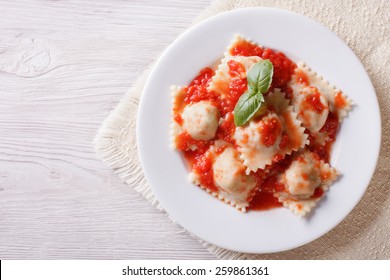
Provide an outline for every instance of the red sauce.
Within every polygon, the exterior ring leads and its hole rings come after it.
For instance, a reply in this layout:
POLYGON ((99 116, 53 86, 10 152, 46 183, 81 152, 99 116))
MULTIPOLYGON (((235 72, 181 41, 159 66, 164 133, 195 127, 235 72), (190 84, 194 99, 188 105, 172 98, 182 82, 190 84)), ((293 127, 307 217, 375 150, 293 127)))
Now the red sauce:
POLYGON ((227 64, 229 68, 229 75, 232 77, 246 78, 246 70, 243 64, 240 63, 233 60, 229 60, 227 64))
POLYGON ((279 120, 275 118, 272 118, 266 121, 262 121, 260 124, 259 130, 261 130, 260 134, 262 135, 261 140, 261 141, 265 146, 270 147, 274 145, 277 139, 281 133, 282 128, 281 124, 279 120))
POLYGON ((303 71, 299 70, 296 73, 296 80, 297 82, 306 86, 310 85, 309 84, 309 80, 307 76, 303 71))
POLYGON ((281 154, 280 153, 276 154, 272 159, 272 162, 279 162, 280 161, 285 157, 281 154))
POLYGON ((332 146, 332 145, 336 139, 336 134, 338 129, 339 123, 337 114, 330 111, 326 121, 324 125, 319 132, 323 132, 327 133, 328 137, 323 145, 317 144, 316 145, 314 136, 309 133, 309 139, 310 143, 309 148, 312 152, 319 156, 319 158, 329 163, 330 159, 330 154, 332 146))
POLYGON ((247 82, 246 78, 243 79, 239 78, 233 78, 230 80, 229 87, 229 93, 228 95, 230 99, 231 103, 235 105, 240 97, 247 89, 247 82))
POLYGON ((310 197, 313 198, 319 198, 323 196, 324 192, 322 188, 319 187, 315 189, 314 194, 310 197))
POLYGON ((238 45, 233 46, 229 51, 231 55, 253 56, 257 56, 262 57, 263 52, 263 48, 255 44, 249 43, 251 42, 240 42, 240 44, 238 45))
POLYGON ((183 124, 183 120, 181 116, 181 111, 180 113, 176 112, 175 111, 173 118, 177 123, 181 125, 183 124))
POLYGON ((295 122, 291 118, 290 114, 285 113, 284 115, 283 113, 283 117, 285 121, 284 125, 289 129, 287 130, 291 133, 288 135, 287 136, 289 141, 288 142, 284 144, 284 147, 292 148, 294 149, 300 146, 301 141, 301 137, 299 133, 295 128, 295 122))
POLYGON ((205 85, 207 86, 210 80, 214 74, 214 72, 211 68, 207 67, 204 67, 199 73, 191 82, 189 85, 189 86, 200 85, 205 85))
MULTIPOLYGON (((250 210, 267 210, 278 207, 281 207, 282 205, 278 200, 278 199, 274 197, 274 191, 282 191, 285 189, 284 185, 277 181, 277 172, 274 171, 265 176, 264 172, 259 172, 259 171, 255 174, 259 188, 259 190, 253 198, 250 204, 250 210)), ((283 164, 275 164, 276 169, 281 168, 283 169, 286 168, 283 164)))
POLYGON ((233 60, 229 60, 227 64, 229 68, 229 75, 230 75, 232 79, 230 80, 229 87, 229 91, 228 95, 230 99, 231 103, 235 105, 239 98, 247 89, 246 69, 245 68, 242 64, 233 60))
POLYGON ((201 154, 197 156, 193 159, 194 161, 192 168, 197 174, 201 174, 200 178, 199 179, 201 184, 205 187, 212 191, 217 191, 218 189, 215 185, 214 183, 212 166, 213 164, 213 157, 208 153, 204 153, 206 154, 201 154))
POLYGON ((315 92, 311 93, 306 96, 302 105, 303 105, 304 109, 310 109, 317 112, 318 113, 322 113, 323 110, 327 108, 325 107, 321 101, 321 96, 317 89, 315 92))
POLYGON ((285 187, 282 183, 278 182, 278 175, 284 172, 291 165, 292 159, 291 155, 287 155, 284 159, 274 163, 272 166, 268 166, 266 171, 257 171, 254 175, 256 179, 257 184, 259 191, 253 199, 251 203, 250 209, 259 210, 264 210, 282 206, 274 196, 274 192, 284 191, 285 187))
POLYGON ((336 138, 336 134, 338 129, 339 123, 337 113, 331 112, 329 112, 327 119, 324 125, 321 129, 320 132, 326 132, 329 136, 331 141, 334 141, 336 138))
POLYGON ((274 88, 281 88, 284 92, 288 82, 290 81, 296 67, 296 64, 289 59, 281 52, 277 52, 273 50, 266 48, 265 49, 255 44, 247 42, 240 42, 240 44, 233 46, 229 51, 231 55, 254 56, 258 56, 264 59, 269 59, 273 63, 274 67, 274 71, 273 80, 271 86, 271 90, 274 88))
POLYGON ((203 100, 215 101, 217 99, 216 95, 212 92, 207 91, 207 87, 211 79, 214 74, 214 72, 211 68, 205 67, 207 68, 202 69, 198 75, 192 81, 189 85, 189 86, 185 88, 186 94, 184 100, 185 103, 196 102, 203 100))
POLYGON ((284 189, 284 185, 280 183, 278 183, 277 176, 277 174, 272 173, 270 176, 266 177, 263 183, 260 187, 260 189, 264 192, 272 193, 275 191, 283 191, 284 189))
POLYGON ((278 200, 278 199, 274 197, 273 193, 269 192, 266 192, 258 191, 251 201, 249 209, 252 210, 260 210, 264 211, 265 210, 269 210, 274 208, 281 207, 282 205, 278 200))
POLYGON ((289 142, 289 138, 287 134, 283 134, 281 141, 279 145, 280 150, 281 149, 285 149, 287 145, 289 142))
POLYGON ((226 142, 234 144, 234 139, 233 141, 232 137, 234 134, 235 130, 234 117, 233 113, 229 112, 230 113, 226 114, 225 118, 219 126, 217 132, 217 138, 226 141, 226 142))
POLYGON ((309 146, 310 151, 311 151, 319 156, 319 158, 325 161, 325 162, 329 162, 330 158, 330 154, 331 146, 332 145, 327 142, 323 145, 313 144, 309 146))
POLYGON ((335 95, 335 106, 340 109, 345 107, 347 102, 346 101, 344 97, 340 91, 338 91, 335 95))
POLYGON ((184 151, 187 150, 193 145, 197 146, 199 149, 204 151, 207 150, 210 145, 211 144, 207 141, 198 140, 194 140, 187 132, 183 131, 178 135, 176 145, 177 143, 177 149, 180 150, 184 151))
POLYGON ((284 88, 284 90, 286 98, 291 99, 292 99, 293 95, 293 90, 290 86, 286 86, 288 87, 284 88))

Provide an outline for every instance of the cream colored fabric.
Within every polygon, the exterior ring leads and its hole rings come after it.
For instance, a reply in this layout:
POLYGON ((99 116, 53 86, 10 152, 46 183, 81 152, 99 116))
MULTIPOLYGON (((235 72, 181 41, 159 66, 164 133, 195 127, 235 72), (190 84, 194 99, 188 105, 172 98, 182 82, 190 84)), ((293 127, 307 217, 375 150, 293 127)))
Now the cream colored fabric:
MULTIPOLYGON (((200 240, 203 245, 218 258, 225 259, 390 259, 390 190, 389 186, 390 178, 390 149, 389 145, 390 135, 389 119, 390 112, 390 6, 387 0, 377 1, 351 0, 320 1, 302 0, 291 1, 281 0, 241 0, 224 0, 215 2, 200 15, 197 22, 215 14, 237 8, 261 6, 266 7, 275 7, 290 10, 311 17, 329 28, 351 47, 363 63, 371 78, 378 97, 381 110, 382 126, 382 145, 378 165, 371 183, 362 200, 347 218, 333 230, 319 239, 304 246, 288 251, 271 254, 255 255, 243 254, 222 249, 200 240)), ((142 172, 137 155, 135 133, 135 120, 138 101, 148 74, 146 71, 106 120, 99 131, 95 141, 95 147, 98 154, 118 175, 121 179, 139 192, 152 204, 161 209, 153 194, 147 184, 142 172)))

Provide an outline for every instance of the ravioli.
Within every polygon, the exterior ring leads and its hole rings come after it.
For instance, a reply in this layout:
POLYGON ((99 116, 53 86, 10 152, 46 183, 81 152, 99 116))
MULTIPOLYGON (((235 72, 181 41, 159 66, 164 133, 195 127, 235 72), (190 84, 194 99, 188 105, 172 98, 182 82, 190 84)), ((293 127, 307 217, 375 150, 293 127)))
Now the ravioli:
POLYGON ((241 153, 241 157, 244 161, 244 165, 247 166, 247 173, 256 171, 281 160, 288 154, 299 149, 307 144, 307 136, 301 126, 301 122, 297 119, 297 115, 293 112, 293 108, 289 105, 289 101, 285 98, 283 93, 278 89, 268 95, 265 99, 265 103, 268 109, 264 115, 258 118, 251 120, 247 126, 241 127, 237 127, 235 132, 234 137, 241 153))
POLYGON ((257 184, 253 175, 249 175, 244 172, 246 168, 239 156, 239 152, 234 147, 234 146, 224 141, 218 140, 209 149, 206 153, 211 162, 210 165, 210 170, 213 174, 212 179, 213 190, 209 186, 205 186, 202 182, 202 174, 200 174, 198 170, 193 169, 189 175, 190 181, 206 190, 223 201, 235 207, 240 210, 245 212, 255 192, 257 184))
POLYGON ((301 90, 300 93, 294 96, 293 103, 296 108, 299 117, 302 121, 303 125, 311 132, 318 132, 324 125, 329 114, 329 105, 328 101, 324 95, 315 87, 309 86, 311 87, 306 87, 301 90))
POLYGON ((341 90, 337 89, 303 63, 297 64, 280 51, 264 47, 237 34, 228 47, 216 68, 205 67, 188 85, 172 87, 172 107, 171 140, 172 148, 180 152, 188 166, 190 181, 220 200, 243 212, 254 209, 266 210, 279 207, 285 207, 301 218, 311 212, 338 176, 339 172, 330 165, 331 148, 336 139, 342 120, 352 108, 352 101, 341 90), (273 70, 269 86, 262 94, 261 106, 255 109, 248 122, 236 124, 234 114, 236 104, 243 94, 258 89, 261 85, 253 82, 254 73, 250 71, 254 65, 258 66, 271 61, 273 70))
POLYGON ((280 175, 279 182, 283 184, 285 188, 283 191, 275 192, 275 195, 282 204, 299 216, 303 216, 310 212, 311 210, 321 198, 323 194, 337 177, 337 170, 322 160, 315 154, 307 150, 305 150, 295 155, 291 164, 284 173, 280 175))
POLYGON ((198 144, 203 142, 196 142, 199 141, 206 141, 214 138, 218 128, 220 115, 218 108, 211 102, 203 100, 197 102, 185 103, 184 100, 185 91, 181 88, 176 86, 171 87, 173 102, 173 110, 175 111, 175 115, 172 120, 171 129, 171 146, 176 149, 189 150, 194 150, 198 148, 198 144), (192 141, 187 145, 183 145, 180 139, 183 135, 192 141))
POLYGON ((210 140, 214 138, 218 127, 219 117, 219 113, 218 108, 211 103, 207 101, 199 101, 185 106, 185 107, 181 116, 183 120, 183 124, 182 126, 183 130, 188 132, 191 137, 196 140, 210 140))
POLYGON ((316 137, 312 139, 318 142, 322 142, 326 141, 327 135, 320 131, 325 124, 328 115, 331 112, 337 115, 339 123, 341 122, 351 109, 352 102, 348 97, 343 94, 341 90, 337 89, 322 77, 313 71, 303 63, 299 63, 289 84, 292 90, 292 104, 295 110, 307 129, 316 137))

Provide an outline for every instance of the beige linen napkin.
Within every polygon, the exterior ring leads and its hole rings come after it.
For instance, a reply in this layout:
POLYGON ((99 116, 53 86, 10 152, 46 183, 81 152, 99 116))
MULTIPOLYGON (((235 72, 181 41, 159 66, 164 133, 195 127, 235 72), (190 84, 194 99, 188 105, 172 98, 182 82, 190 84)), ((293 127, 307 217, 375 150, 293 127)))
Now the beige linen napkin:
MULTIPOLYGON (((389 144, 390 90, 390 6, 387 0, 377 1, 351 0, 347 1, 275 0, 220 0, 215 2, 199 16, 198 21, 215 14, 237 8, 258 6, 263 7, 273 7, 285 9, 308 16, 323 24, 337 34, 342 40, 348 44, 361 60, 369 74, 374 85, 378 97, 381 110, 382 126, 382 139, 380 156, 377 168, 371 183, 362 200, 347 218, 333 230, 319 239, 299 248, 279 253, 256 255, 238 253, 223 249, 199 240, 204 246, 218 258, 227 259, 390 259, 390 190, 389 186, 390 178, 389 166, 390 152, 389 144)), ((108 164, 120 178, 143 196, 151 203, 163 211, 146 182, 139 163, 136 144, 135 125, 136 114, 139 98, 149 71, 148 69, 138 80, 105 121, 98 133, 95 140, 95 149, 104 162, 108 164)), ((362 147, 363 150, 371 147, 362 147)))

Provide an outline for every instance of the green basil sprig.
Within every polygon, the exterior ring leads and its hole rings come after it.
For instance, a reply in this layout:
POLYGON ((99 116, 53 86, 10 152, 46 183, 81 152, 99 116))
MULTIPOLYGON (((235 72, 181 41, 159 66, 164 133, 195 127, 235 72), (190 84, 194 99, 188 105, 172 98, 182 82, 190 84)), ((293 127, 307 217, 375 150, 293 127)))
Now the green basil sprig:
POLYGON ((270 60, 262 60, 253 65, 249 70, 247 76, 248 90, 240 97, 235 106, 234 111, 234 121, 236 126, 241 126, 248 122, 255 114, 259 109, 264 101, 263 93, 267 92, 271 84, 273 75, 273 65, 270 60))

